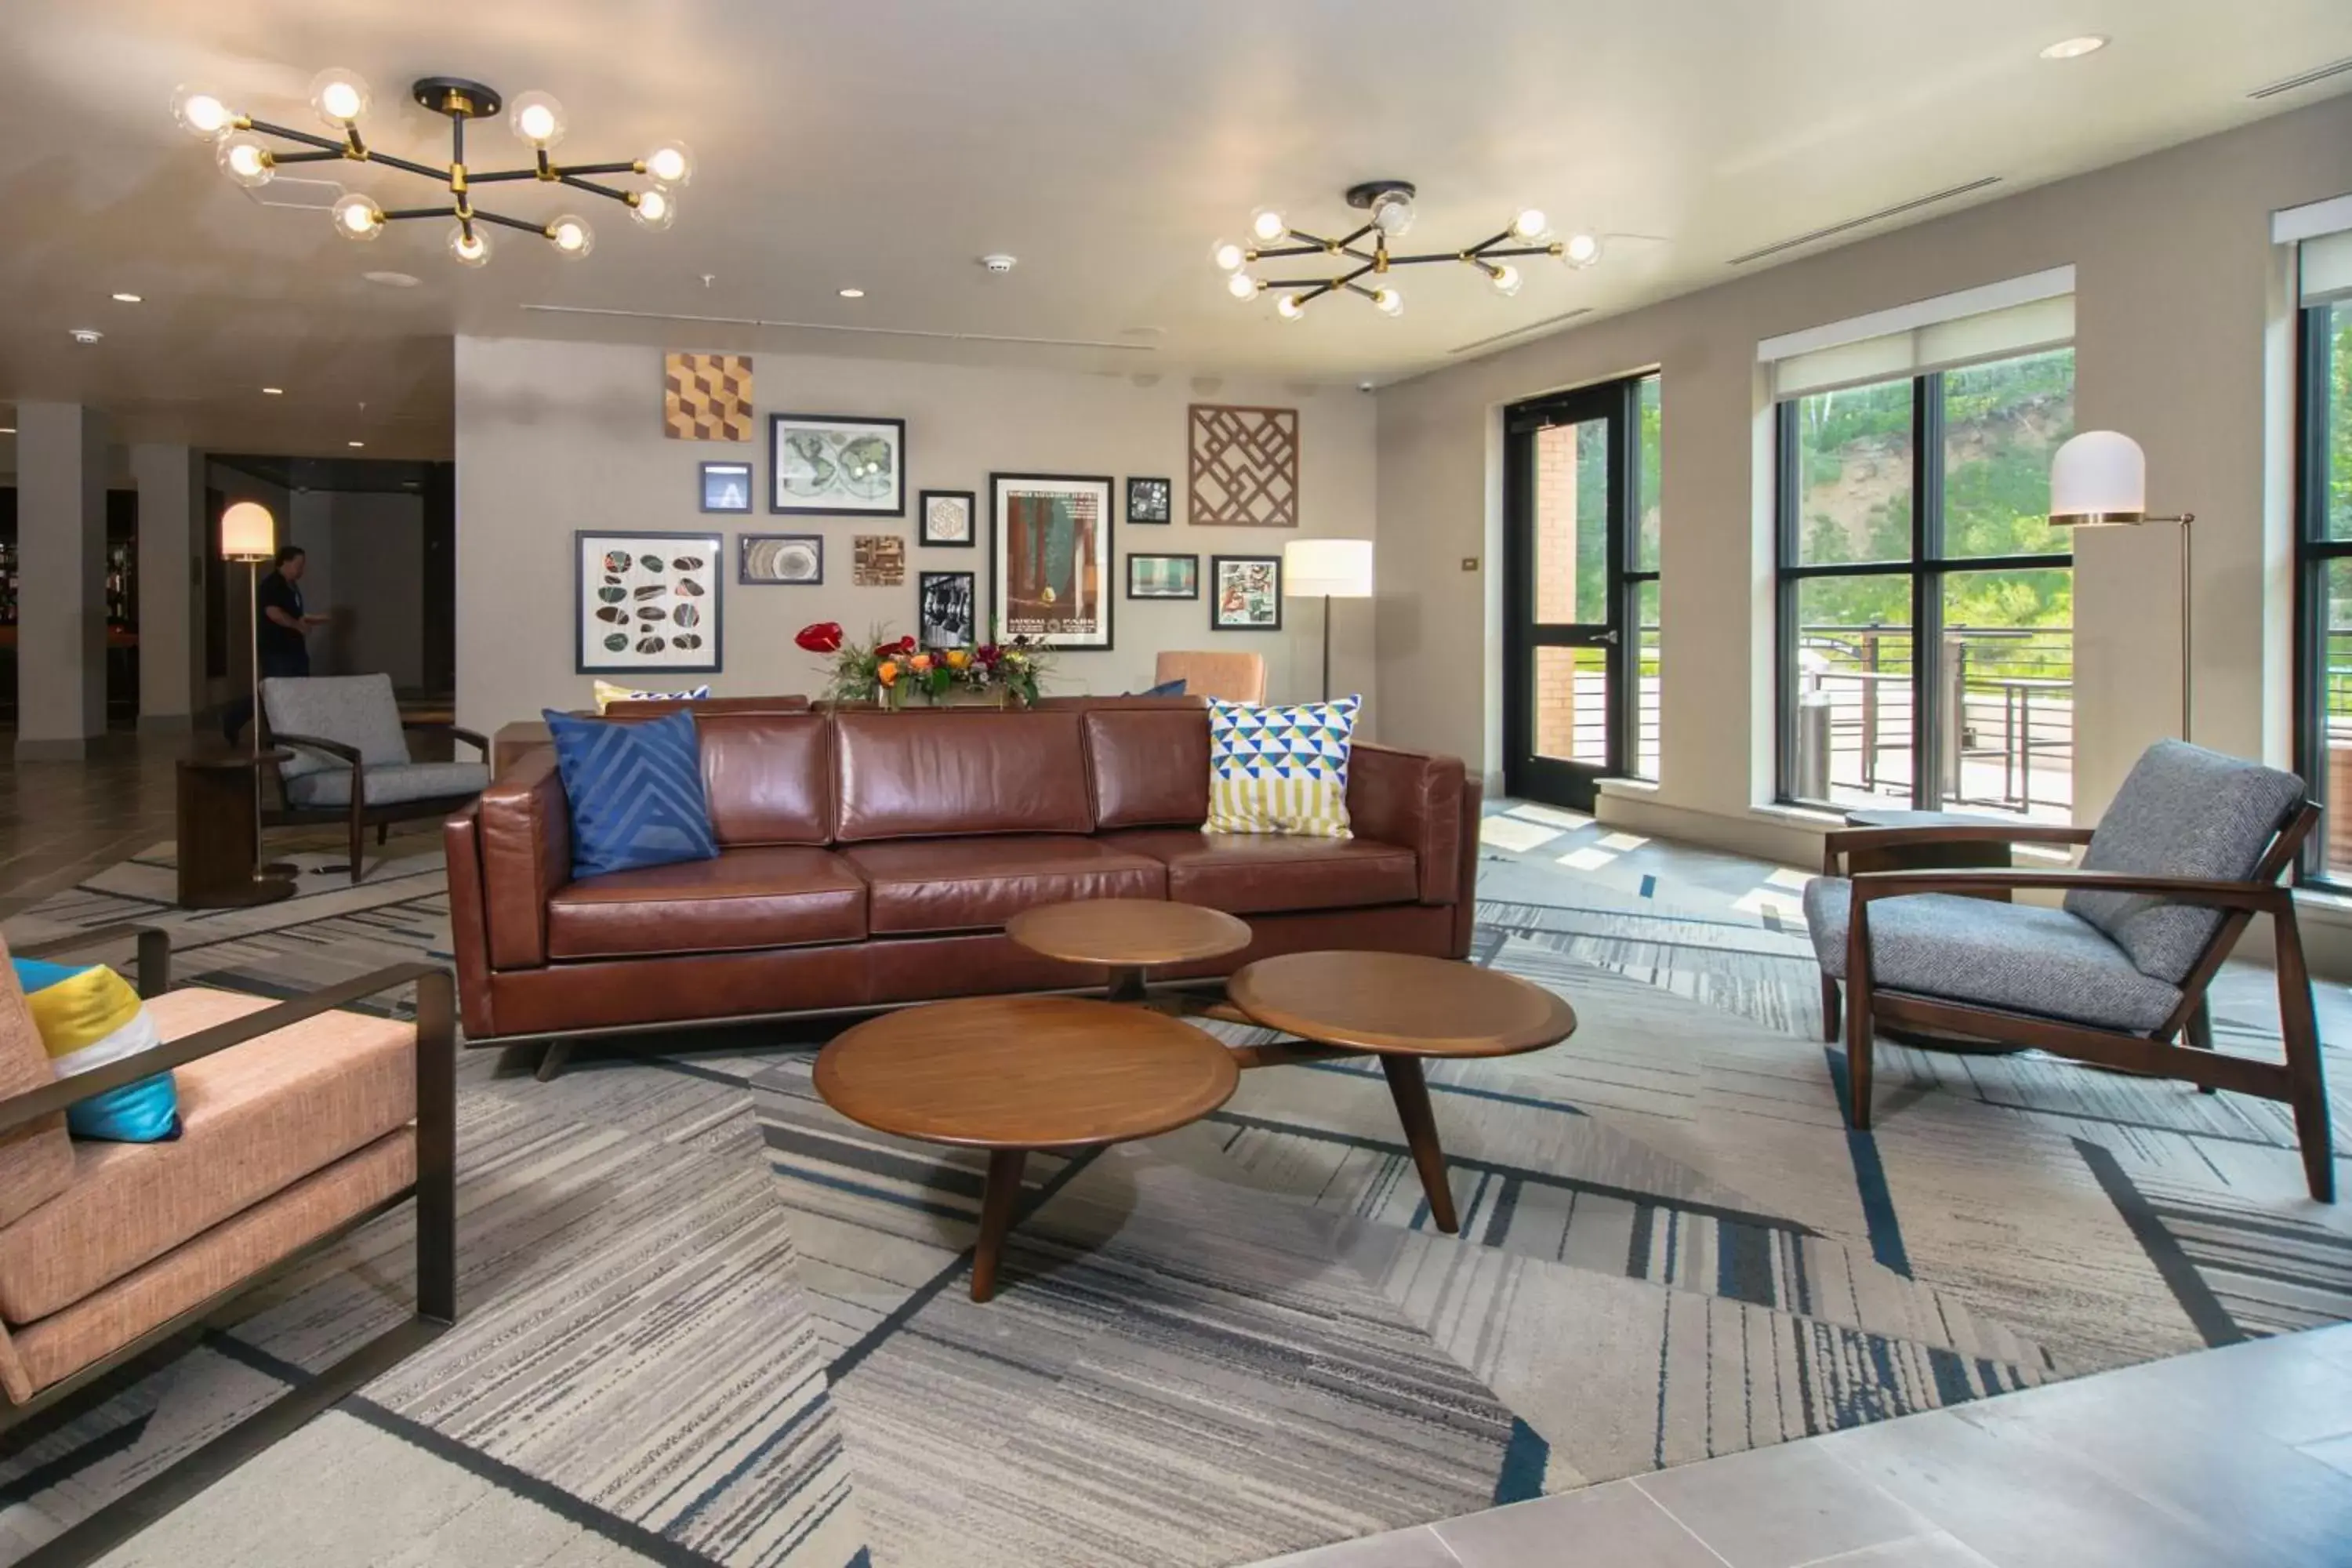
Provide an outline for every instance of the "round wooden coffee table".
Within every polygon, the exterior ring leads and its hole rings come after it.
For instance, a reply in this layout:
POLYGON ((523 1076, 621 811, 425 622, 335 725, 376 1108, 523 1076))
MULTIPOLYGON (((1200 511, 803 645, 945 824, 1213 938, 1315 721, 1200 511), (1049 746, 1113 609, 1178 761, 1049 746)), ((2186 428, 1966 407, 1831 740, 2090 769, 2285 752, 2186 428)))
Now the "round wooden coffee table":
POLYGON ((1567 1002, 1526 980, 1462 962, 1416 955, 1360 952, 1317 952, 1274 957, 1246 965, 1229 981, 1228 1000, 1252 1021, 1313 1043, 1306 1051, 1268 1046, 1244 1051, 1243 1065, 1255 1067, 1332 1055, 1378 1054, 1436 1225, 1449 1234, 1458 1227, 1422 1064, 1423 1058, 1496 1057, 1528 1052, 1559 1043, 1576 1028, 1577 1017, 1567 1002))
POLYGON ((1205 960, 1241 951, 1253 940, 1249 926, 1232 914, 1199 906, 1157 900, 1087 900, 1039 907, 1017 914, 1006 924, 1006 934, 1019 944, 1044 956, 1110 969, 1107 999, 1128 1004, 1145 1000, 1148 970, 1205 960))
POLYGON ((1239 1081, 1236 1060, 1224 1045, 1190 1025, 1150 1010, 1077 998, 1007 996, 958 1000, 908 1008, 853 1026, 823 1048, 814 1069, 814 1085, 825 1102, 847 1118, 887 1134, 991 1151, 970 1288, 973 1300, 985 1301, 993 1294, 1001 1247, 1018 1204, 1026 1151, 1077 1149, 1155 1135, 1188 1124, 1225 1103, 1239 1081))

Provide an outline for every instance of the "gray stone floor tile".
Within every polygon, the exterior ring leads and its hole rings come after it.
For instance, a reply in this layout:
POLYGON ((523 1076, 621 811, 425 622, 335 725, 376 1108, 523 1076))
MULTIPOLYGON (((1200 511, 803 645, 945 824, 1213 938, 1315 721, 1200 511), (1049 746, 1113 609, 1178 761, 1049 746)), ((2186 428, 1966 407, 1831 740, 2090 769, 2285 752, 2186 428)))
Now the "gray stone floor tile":
POLYGON ((1620 1481, 1588 1489, 1521 1503, 1432 1526, 1465 1568, 1723 1568, 1722 1560, 1631 1481, 1620 1481))
POLYGON ((1882 1544, 1804 1564, 1802 1568, 1998 1568, 1988 1560, 1947 1532, 1939 1531, 1882 1544))
POLYGON ((1918 1515, 1874 1485, 1809 1445, 1796 1444, 1757 1449, 1636 1479, 1636 1485, 1734 1568, 1783 1568, 1920 1534, 1929 1528, 1918 1515))
POLYGON ((1256 1568, 1459 1568, 1459 1561, 1430 1527, 1420 1527, 1343 1542, 1259 1563, 1256 1568))
POLYGON ((2294 1447, 2352 1431, 2352 1367, 2336 1364, 2296 1334, 2256 1341, 2227 1348, 2144 1363, 2093 1378, 2063 1382, 1972 1406, 1970 1415, 1990 1412, 2058 1413, 2127 1400, 2137 1408, 2168 1407, 2177 1425, 2190 1419, 2210 1434, 2267 1438, 2294 1447))
POLYGON ((2345 1435, 2302 1446, 2296 1451, 2352 1478, 2352 1435, 2345 1435))

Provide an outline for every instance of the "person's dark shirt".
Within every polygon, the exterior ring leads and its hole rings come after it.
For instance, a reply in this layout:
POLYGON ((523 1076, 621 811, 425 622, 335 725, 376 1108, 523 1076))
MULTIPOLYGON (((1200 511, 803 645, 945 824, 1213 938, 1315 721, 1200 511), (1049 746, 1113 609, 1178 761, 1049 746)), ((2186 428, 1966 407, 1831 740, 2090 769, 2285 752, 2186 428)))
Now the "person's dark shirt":
POLYGON ((273 607, 299 623, 304 612, 299 588, 275 570, 261 580, 257 587, 258 651, 265 664, 274 659, 300 658, 306 650, 303 631, 278 624, 268 615, 273 607))

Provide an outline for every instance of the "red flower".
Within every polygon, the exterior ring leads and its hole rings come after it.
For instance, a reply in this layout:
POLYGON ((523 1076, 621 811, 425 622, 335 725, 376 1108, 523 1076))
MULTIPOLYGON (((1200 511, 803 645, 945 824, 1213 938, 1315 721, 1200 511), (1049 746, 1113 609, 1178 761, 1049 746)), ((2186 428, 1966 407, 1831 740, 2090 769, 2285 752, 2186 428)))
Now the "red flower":
POLYGON ((803 628, 795 637, 796 645, 806 651, 820 654, 832 654, 840 650, 844 641, 844 630, 838 623, 814 623, 803 628))

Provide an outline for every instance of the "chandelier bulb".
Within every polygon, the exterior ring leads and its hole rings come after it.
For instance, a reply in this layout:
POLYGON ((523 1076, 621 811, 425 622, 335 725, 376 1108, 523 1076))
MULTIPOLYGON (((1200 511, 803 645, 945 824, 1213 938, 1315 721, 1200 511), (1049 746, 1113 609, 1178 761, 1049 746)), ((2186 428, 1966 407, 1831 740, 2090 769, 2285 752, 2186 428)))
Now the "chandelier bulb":
POLYGON ((1523 243, 1536 243, 1544 239, 1549 233, 1549 226, 1546 214, 1539 209, 1528 208, 1519 212, 1513 221, 1510 231, 1512 237, 1523 243))
POLYGON ((1402 315, 1404 306, 1404 300, 1401 291, 1393 287, 1384 287, 1373 291, 1372 302, 1376 309, 1385 315, 1393 318, 1402 315))
POLYGON ((382 231, 384 220, 382 210, 371 197, 357 192, 343 196, 334 203, 331 210, 337 233, 344 238, 357 242, 373 241, 382 231))
POLYGON ((1297 294, 1286 294, 1277 300, 1277 314, 1282 321, 1294 321, 1302 318, 1305 312, 1305 306, 1297 294))
POLYGON ((641 226, 656 231, 667 229, 674 220, 676 212, 676 199, 667 191, 658 187, 634 194, 629 202, 631 216, 641 226))
POLYGON ((1244 247, 1226 239, 1218 239, 1213 246, 1211 254, 1212 263, 1225 273, 1238 273, 1247 263, 1250 255, 1244 247))
POLYGON ((1489 281, 1496 292, 1506 297, 1515 296, 1522 288, 1523 279, 1518 268, 1508 264, 1502 264, 1492 268, 1489 273, 1489 281))
POLYGON ((1599 238, 1588 233, 1577 233, 1570 236, 1559 245, 1558 252, 1564 263, 1572 268, 1580 268, 1591 266, 1601 258, 1601 245, 1599 238))
POLYGON ((484 265, 489 258, 491 246, 488 235, 482 226, 475 226, 469 234, 467 224, 461 223, 453 226, 448 237, 448 247, 453 257, 462 265, 478 268, 484 265))
POLYGON ((1230 295, 1237 300, 1247 301, 1255 300, 1261 287, 1256 279, 1245 271, 1238 271, 1231 274, 1226 280, 1226 289, 1230 295))
POLYGON ((1415 212, 1412 197, 1400 191, 1388 191, 1374 199, 1370 211, 1371 220, 1382 234, 1390 237, 1400 237, 1412 226, 1415 212))
POLYGON ((331 130, 343 131, 365 113, 372 97, 365 80, 354 72, 338 68, 321 71, 310 83, 310 102, 314 111, 331 130))
POLYGON ((520 95, 512 101, 509 111, 509 125, 519 138, 540 149, 552 148, 562 141, 566 129, 566 121, 561 103, 551 94, 533 89, 520 95))
POLYGON ((593 250, 594 243, 593 231, 585 219, 574 214, 566 214, 558 216, 548 225, 545 232, 559 255, 575 258, 585 257, 593 250))
POLYGON ((668 142, 656 147, 643 159, 646 173, 659 184, 666 186, 683 186, 690 182, 694 167, 691 153, 682 142, 668 142))
POLYGON ((206 91, 184 87, 174 94, 173 111, 175 121, 191 135, 201 140, 215 141, 233 131, 237 115, 217 96, 206 91))
POLYGON ((275 177, 276 170, 270 153, 260 139, 249 132, 237 132, 223 138, 217 145, 216 161, 233 181, 247 188, 257 188, 267 184, 275 177))
POLYGON ((1249 228, 1255 238, 1262 244, 1272 243, 1282 239, 1288 234, 1288 227, 1282 214, 1271 208, 1260 207, 1253 214, 1249 228))

